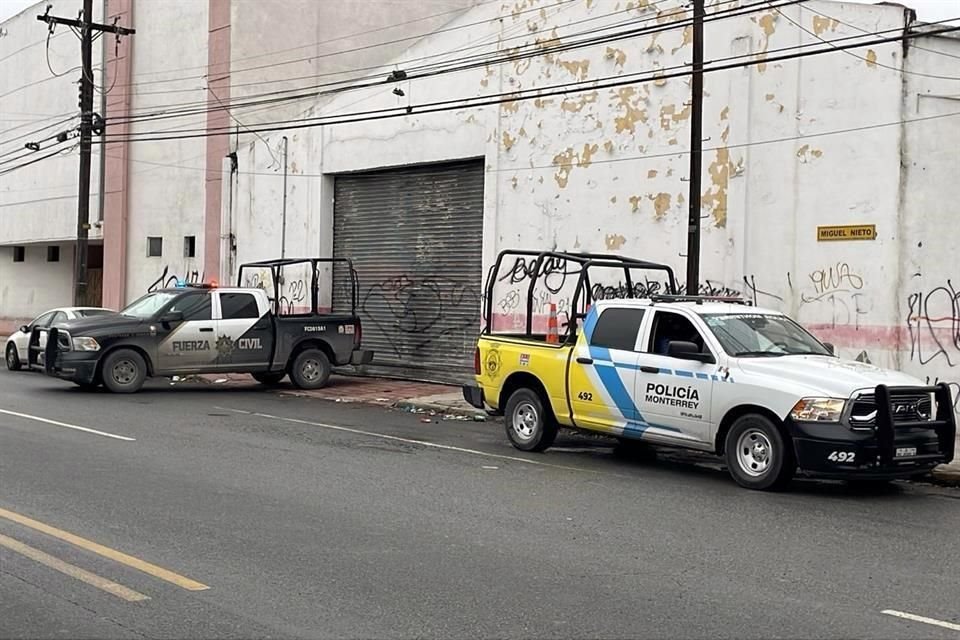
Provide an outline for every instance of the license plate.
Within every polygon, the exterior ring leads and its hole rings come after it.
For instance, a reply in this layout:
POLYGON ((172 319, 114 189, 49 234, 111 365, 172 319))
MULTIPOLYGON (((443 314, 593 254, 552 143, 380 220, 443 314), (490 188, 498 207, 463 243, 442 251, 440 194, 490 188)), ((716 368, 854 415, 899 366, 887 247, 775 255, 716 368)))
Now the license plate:
POLYGON ((897 447, 895 451, 895 457, 899 458, 908 457, 912 457, 917 455, 917 447, 897 447))

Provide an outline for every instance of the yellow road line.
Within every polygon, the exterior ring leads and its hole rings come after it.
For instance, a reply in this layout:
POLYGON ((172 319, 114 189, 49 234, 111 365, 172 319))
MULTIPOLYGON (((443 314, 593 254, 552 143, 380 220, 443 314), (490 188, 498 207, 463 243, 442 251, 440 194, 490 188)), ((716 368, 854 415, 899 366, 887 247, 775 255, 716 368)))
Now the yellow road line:
POLYGON ((197 591, 209 589, 206 585, 158 566, 121 552, 16 513, 0 508, 0 517, 9 520, 59 539, 96 554, 100 555, 188 590, 197 591))
POLYGON ((0 545, 59 572, 88 584, 129 602, 148 600, 149 597, 122 585, 82 569, 4 535, 0 534, 0 545))

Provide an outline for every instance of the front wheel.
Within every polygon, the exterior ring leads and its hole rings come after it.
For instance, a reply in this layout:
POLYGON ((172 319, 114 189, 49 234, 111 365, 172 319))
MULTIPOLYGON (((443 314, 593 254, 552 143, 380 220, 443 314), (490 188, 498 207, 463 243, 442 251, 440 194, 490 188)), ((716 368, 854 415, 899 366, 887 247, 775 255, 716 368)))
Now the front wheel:
POLYGON ((147 367, 144 359, 138 352, 128 349, 120 349, 109 354, 104 360, 101 374, 104 386, 113 393, 135 393, 141 389, 147 376, 147 367))
POLYGON ((728 470, 733 479, 743 487, 756 490, 773 490, 785 487, 791 481, 796 469, 793 453, 775 424, 768 417, 758 414, 747 414, 737 419, 730 428, 725 441, 725 453, 728 470))
POLYGON ((308 390, 321 388, 327 385, 331 372, 331 365, 329 359, 325 353, 318 349, 307 349, 297 355, 293 363, 290 375, 292 381, 298 388, 308 390))
POLYGON ((8 344, 6 349, 5 360, 8 370, 15 371, 19 371, 21 368, 21 362, 15 344, 11 343, 8 344))
POLYGON ((543 451, 550 447, 556 439, 559 429, 558 425, 545 407, 539 394, 530 389, 522 388, 514 392, 509 398, 505 407, 505 427, 507 435, 514 447, 521 450, 538 452, 543 451))

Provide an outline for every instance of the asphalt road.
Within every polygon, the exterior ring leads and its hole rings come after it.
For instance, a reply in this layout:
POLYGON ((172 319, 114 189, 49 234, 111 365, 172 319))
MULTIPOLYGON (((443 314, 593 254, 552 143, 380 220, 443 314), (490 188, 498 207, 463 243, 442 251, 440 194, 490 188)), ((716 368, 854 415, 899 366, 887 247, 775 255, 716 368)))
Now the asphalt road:
POLYGON ((789 493, 754 493, 736 487, 715 464, 623 458, 606 443, 567 437, 545 454, 522 454, 508 445, 499 422, 422 422, 418 415, 257 392, 156 382, 134 397, 85 392, 36 374, 0 372, 0 637, 609 638, 960 638, 960 491, 906 483, 879 492, 857 493, 840 484, 796 482, 789 493), (883 613, 892 610, 931 619, 926 623, 883 613))

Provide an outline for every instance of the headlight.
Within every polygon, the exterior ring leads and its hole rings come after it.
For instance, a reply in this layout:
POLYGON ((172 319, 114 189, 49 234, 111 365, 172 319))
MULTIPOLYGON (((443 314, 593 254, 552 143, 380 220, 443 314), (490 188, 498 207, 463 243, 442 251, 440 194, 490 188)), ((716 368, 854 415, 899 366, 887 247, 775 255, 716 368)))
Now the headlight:
POLYGON ((88 337, 74 337, 72 340, 72 348, 76 351, 98 351, 100 347, 99 343, 94 338, 88 337))
POLYGON ((790 415, 793 420, 807 422, 839 422, 841 418, 846 402, 844 399, 826 398, 806 398, 799 401, 793 408, 790 415))

